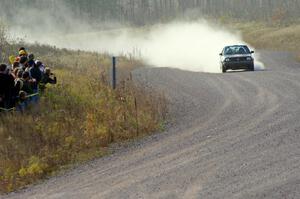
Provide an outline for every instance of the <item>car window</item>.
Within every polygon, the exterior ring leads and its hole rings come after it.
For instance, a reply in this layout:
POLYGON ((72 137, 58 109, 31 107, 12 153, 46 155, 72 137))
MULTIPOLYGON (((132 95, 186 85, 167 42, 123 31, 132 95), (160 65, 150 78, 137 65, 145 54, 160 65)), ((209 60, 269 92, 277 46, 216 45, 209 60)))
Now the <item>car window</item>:
POLYGON ((227 55, 245 54, 250 54, 250 51, 248 47, 246 46, 229 46, 224 49, 224 54, 227 55))

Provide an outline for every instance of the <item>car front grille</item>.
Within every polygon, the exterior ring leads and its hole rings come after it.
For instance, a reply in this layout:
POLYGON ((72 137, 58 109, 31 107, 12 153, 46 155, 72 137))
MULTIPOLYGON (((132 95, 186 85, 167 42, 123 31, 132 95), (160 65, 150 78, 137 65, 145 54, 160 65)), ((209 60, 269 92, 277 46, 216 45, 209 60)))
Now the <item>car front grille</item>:
POLYGON ((234 57, 230 58, 230 61, 238 61, 236 62, 241 61, 247 61, 247 57, 234 57))

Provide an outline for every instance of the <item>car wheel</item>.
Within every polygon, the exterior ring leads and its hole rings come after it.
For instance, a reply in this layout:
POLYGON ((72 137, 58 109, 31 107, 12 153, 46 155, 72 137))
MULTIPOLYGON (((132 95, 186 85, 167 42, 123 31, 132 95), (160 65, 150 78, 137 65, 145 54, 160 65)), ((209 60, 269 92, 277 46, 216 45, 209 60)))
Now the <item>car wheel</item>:
POLYGON ((251 66, 250 64, 249 71, 254 71, 255 69, 254 68, 254 64, 252 64, 251 66))
POLYGON ((226 73, 227 70, 225 66, 222 66, 222 73, 226 73))

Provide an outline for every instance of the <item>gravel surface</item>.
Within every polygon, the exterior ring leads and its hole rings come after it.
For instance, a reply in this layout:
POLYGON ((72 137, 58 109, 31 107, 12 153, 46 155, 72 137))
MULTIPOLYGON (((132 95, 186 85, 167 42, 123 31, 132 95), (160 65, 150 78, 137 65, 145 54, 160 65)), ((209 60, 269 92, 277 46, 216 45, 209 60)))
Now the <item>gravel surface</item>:
POLYGON ((300 199, 300 65, 293 61, 292 56, 287 53, 262 51, 261 57, 267 68, 265 71, 247 72, 232 72, 225 74, 211 74, 188 72, 175 69, 161 68, 146 68, 135 71, 135 78, 164 91, 171 101, 170 114, 172 118, 166 132, 143 139, 119 150, 111 156, 105 157, 87 164, 21 192, 1 197, 6 198, 54 199, 73 198, 111 199, 116 198, 191 198, 226 198, 230 199, 241 198, 300 199))

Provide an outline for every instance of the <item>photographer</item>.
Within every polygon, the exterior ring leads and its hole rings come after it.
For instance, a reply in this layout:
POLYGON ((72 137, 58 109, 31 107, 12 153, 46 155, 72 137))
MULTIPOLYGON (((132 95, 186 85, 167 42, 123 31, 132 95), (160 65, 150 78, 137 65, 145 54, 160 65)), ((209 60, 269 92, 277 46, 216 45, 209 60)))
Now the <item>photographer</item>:
POLYGON ((57 79, 55 75, 51 72, 50 68, 46 68, 41 81, 40 83, 40 87, 41 91, 45 91, 43 90, 45 89, 47 84, 49 83, 51 84, 55 84, 57 83, 57 79))

